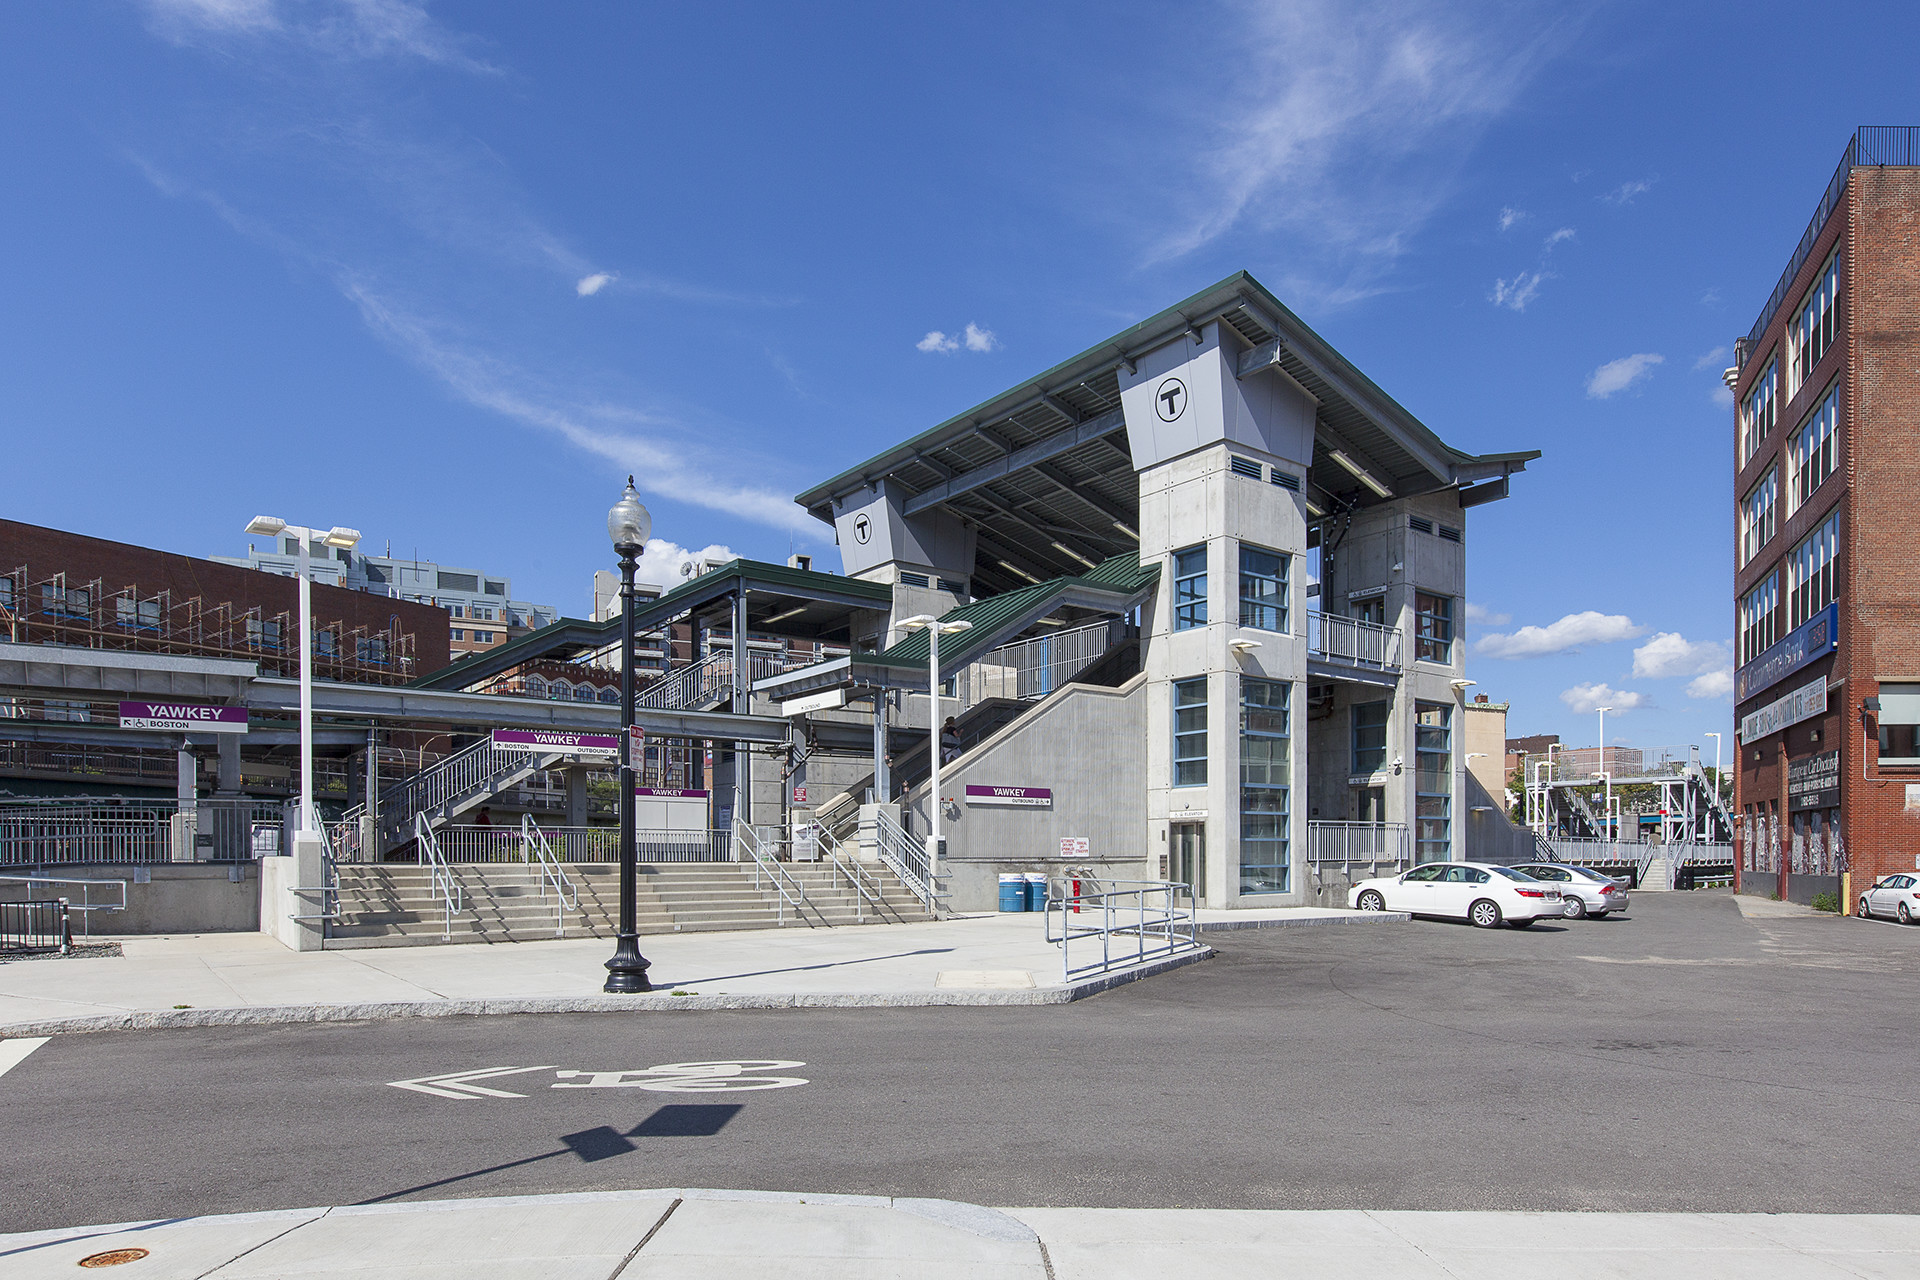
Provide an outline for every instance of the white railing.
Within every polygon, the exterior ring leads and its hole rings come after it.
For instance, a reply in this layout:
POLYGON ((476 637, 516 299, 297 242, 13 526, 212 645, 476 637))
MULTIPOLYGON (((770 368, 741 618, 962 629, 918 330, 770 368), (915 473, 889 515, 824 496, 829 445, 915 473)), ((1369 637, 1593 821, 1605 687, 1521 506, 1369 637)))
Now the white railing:
POLYGON ((50 813, 0 814, 0 865, 19 866, 78 864, 149 864, 170 862, 172 845, 171 822, 168 817, 138 817, 73 815, 57 811, 50 813))
POLYGON ((457 879, 439 847, 434 830, 423 813, 415 815, 414 830, 420 863, 432 867, 431 895, 444 903, 443 940, 451 939, 451 921, 453 913, 464 909, 464 888, 457 879))
MULTIPOLYGON (((698 709, 730 698, 733 690, 733 655, 729 650, 712 654, 701 662, 668 673, 636 694, 636 706, 662 710, 698 709)), ((781 654, 748 651, 746 684, 749 690, 756 681, 782 674, 787 668, 781 654)))
POLYGON ((538 881, 542 898, 545 899, 548 886, 552 886, 555 896, 555 937, 564 937, 565 913, 578 907, 577 891, 557 860, 543 831, 531 821, 530 817, 522 816, 521 834, 526 860, 538 868, 538 881))
POLYGON ((1307 638, 1310 657, 1386 671, 1396 671, 1402 668, 1402 639, 1399 629, 1311 609, 1307 614, 1307 638))
MULTIPOLYGON (((641 863, 727 863, 735 861, 732 832, 722 829, 669 830, 641 829, 636 831, 636 860, 641 863)), ((453 864, 478 864, 523 862, 525 849, 513 828, 462 824, 439 828, 439 838, 444 856, 453 864)), ((558 862, 576 864, 613 863, 619 860, 619 829, 615 827, 574 827, 539 824, 539 829, 558 862)))
POLYGON ((942 904, 946 897, 931 867, 928 852, 923 844, 919 844, 883 809, 875 813, 878 856, 922 903, 930 915, 937 919, 945 913, 942 904))
MULTIPOLYGON (((777 922, 784 926, 787 907, 792 907, 798 921, 815 928, 815 921, 807 918, 808 903, 803 885, 778 863, 768 845, 777 845, 777 836, 769 836, 736 818, 734 826, 734 845, 740 862, 750 862, 754 868, 755 889, 760 889, 763 876, 775 889, 777 896, 777 922)), ((812 914, 819 916, 816 908, 812 914)))
POLYGON ((890 912, 884 900, 884 890, 880 883, 825 830, 817 828, 815 834, 821 854, 852 887, 856 896, 856 919, 863 924, 867 907, 871 906, 877 915, 884 919, 890 912))
MULTIPOLYGON (((1411 837, 1407 824, 1369 823, 1337 821, 1310 821, 1308 825, 1307 860, 1310 882, 1317 891, 1334 894, 1365 879, 1396 874, 1405 869, 1411 862, 1411 837)), ((1330 905, 1345 906, 1344 898, 1330 905)))
POLYGON ((1061 946, 1063 982, 1091 976, 1198 949, 1197 926, 1189 887, 1183 883, 1155 881, 1103 881, 1089 891, 1087 880, 1051 879, 1045 915, 1047 942, 1061 946), (1086 948, 1097 940, 1098 958, 1089 957, 1086 948), (1077 941, 1083 958, 1076 964, 1073 952, 1077 941))

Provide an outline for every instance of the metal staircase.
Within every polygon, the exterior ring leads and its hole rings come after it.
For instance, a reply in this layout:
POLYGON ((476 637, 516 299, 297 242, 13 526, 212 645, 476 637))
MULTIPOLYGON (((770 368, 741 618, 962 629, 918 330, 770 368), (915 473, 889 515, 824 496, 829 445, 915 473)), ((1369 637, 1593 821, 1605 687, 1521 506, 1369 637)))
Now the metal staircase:
MULTIPOLYGON (((487 737, 386 789, 380 794, 374 847, 357 849, 359 857, 375 861, 415 838, 423 820, 428 829, 438 829, 459 815, 477 807, 536 772, 551 767, 564 757, 559 754, 500 749, 487 737)), ((340 826, 356 831, 362 827, 367 807, 362 803, 343 814, 340 826)))

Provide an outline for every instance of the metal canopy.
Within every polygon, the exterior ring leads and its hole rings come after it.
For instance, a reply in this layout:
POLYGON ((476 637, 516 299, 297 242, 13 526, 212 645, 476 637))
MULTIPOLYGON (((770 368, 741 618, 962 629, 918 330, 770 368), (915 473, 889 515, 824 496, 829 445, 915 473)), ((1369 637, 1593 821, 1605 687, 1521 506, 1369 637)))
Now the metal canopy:
POLYGON ((904 492, 907 515, 938 508, 974 528, 978 539, 973 575, 975 595, 991 594, 1086 570, 1137 545, 1138 486, 1120 407, 1118 372, 1137 357, 1218 319, 1250 346, 1237 371, 1242 378, 1274 373, 1291 379, 1319 402, 1308 496, 1322 509, 1370 505, 1381 500, 1332 455, 1337 450, 1387 486, 1395 497, 1490 482, 1485 489, 1463 489, 1469 505, 1504 495, 1505 478, 1539 456, 1538 451, 1473 456, 1448 446, 1315 333, 1252 277, 1243 271, 1040 375, 807 491, 795 499, 813 515, 831 524, 834 503, 883 479, 904 492))

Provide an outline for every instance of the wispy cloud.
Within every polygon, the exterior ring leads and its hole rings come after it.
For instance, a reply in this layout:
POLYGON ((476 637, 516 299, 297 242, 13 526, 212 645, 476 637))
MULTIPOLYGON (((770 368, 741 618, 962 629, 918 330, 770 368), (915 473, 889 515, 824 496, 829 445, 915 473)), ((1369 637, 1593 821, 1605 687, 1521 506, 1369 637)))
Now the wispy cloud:
POLYGON ((1487 657, 1511 659, 1539 657, 1576 652, 1583 646, 1637 638, 1646 633, 1646 628, 1635 624, 1626 615, 1605 615, 1591 610, 1566 615, 1547 626, 1529 625, 1509 634, 1491 633, 1480 638, 1473 648, 1487 657))
POLYGON ((1227 94, 1237 109, 1220 115, 1220 133, 1212 147, 1203 147, 1192 180, 1173 184, 1187 202, 1175 229, 1151 248, 1149 263, 1181 258, 1233 230, 1289 233, 1311 259, 1289 283, 1338 303, 1380 291, 1379 279, 1454 188, 1457 169, 1487 126, 1506 113, 1574 25, 1546 6, 1522 13, 1428 0, 1391 0, 1358 6, 1333 0, 1296 0, 1286 4, 1244 3, 1232 20, 1242 57, 1228 72, 1227 94))
POLYGON ((1650 376, 1654 366, 1664 363, 1664 356, 1654 353, 1637 353, 1608 362, 1598 367, 1587 381, 1586 393, 1589 398, 1604 399, 1627 389, 1650 376))
POLYGON ((1535 299, 1543 282, 1551 277, 1551 273, 1538 271, 1534 272, 1523 272, 1508 280, 1496 279, 1489 299, 1496 305, 1520 312, 1535 299))
POLYGON ((970 322, 962 332, 950 334, 939 330, 929 331, 916 345, 916 349, 924 353, 951 354, 963 349, 977 353, 985 353, 994 350, 1000 345, 996 336, 993 332, 970 322))
POLYGON ((1651 190, 1657 179, 1650 178, 1627 181, 1599 197, 1605 202, 1618 206, 1624 206, 1630 204, 1638 197, 1651 190))
POLYGON ((617 278, 616 273, 598 272, 582 278, 575 284, 577 296, 585 297, 594 295, 598 293, 617 278))
POLYGON ((1732 651, 1730 641, 1688 641, 1681 633, 1661 631, 1633 651, 1633 676, 1637 678, 1664 678, 1701 675, 1730 665, 1732 651))
POLYGON ((1722 305, 1722 297, 1718 288, 1711 287, 1704 291, 1699 300, 1700 305, 1714 307, 1722 305))
POLYGON ((1497 225, 1499 230, 1504 233, 1512 227, 1531 216, 1524 211, 1513 207, 1503 207, 1497 216, 1497 225))
POLYGON ((497 69, 469 53, 473 41, 455 36, 433 20, 422 5, 404 0, 313 0, 301 4, 284 0, 144 0, 154 31, 179 45, 271 40, 290 43, 336 59, 416 59, 480 73, 495 73, 497 69))
POLYGON ((1469 601, 1465 606, 1465 616, 1468 621, 1494 626, 1502 626, 1511 622, 1511 614, 1490 612, 1486 607, 1476 602, 1469 601))
POLYGON ((1591 714, 1604 706, 1612 713, 1623 714, 1634 709, 1652 706, 1651 699, 1638 692, 1615 689, 1603 682, 1578 684, 1562 692, 1558 697, 1575 714, 1591 714))
POLYGON ((1716 347, 1697 358, 1692 366, 1695 371, 1712 370, 1717 372, 1725 367, 1725 363, 1730 355, 1730 349, 1724 345, 1716 347))
POLYGON ((1549 234, 1544 240, 1543 251, 1550 252, 1559 244, 1575 238, 1577 233, 1573 227, 1561 227, 1549 234))

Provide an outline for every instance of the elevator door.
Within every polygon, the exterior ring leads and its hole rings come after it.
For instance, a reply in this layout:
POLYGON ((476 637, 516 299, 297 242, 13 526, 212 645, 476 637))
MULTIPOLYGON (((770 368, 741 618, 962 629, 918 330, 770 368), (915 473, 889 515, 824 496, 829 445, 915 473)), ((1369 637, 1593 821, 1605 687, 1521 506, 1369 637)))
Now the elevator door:
POLYGON ((1170 838, 1173 854, 1172 879, 1187 884, 1196 902, 1204 898, 1206 881, 1205 860, 1205 824, 1195 823, 1176 823, 1171 826, 1170 838))

